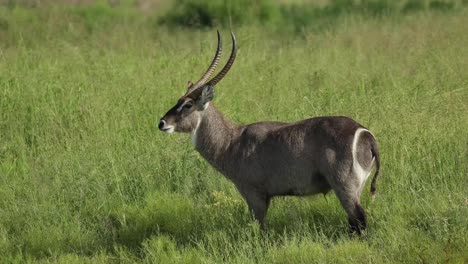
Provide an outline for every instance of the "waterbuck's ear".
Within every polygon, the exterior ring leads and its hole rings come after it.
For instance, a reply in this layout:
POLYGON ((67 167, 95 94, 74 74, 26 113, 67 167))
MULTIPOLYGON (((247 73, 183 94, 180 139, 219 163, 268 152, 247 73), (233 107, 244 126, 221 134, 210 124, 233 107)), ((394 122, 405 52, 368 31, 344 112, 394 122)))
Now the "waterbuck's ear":
POLYGON ((214 86, 210 85, 205 85, 202 89, 202 93, 196 101, 197 107, 201 110, 205 108, 205 104, 213 100, 214 96, 214 86))

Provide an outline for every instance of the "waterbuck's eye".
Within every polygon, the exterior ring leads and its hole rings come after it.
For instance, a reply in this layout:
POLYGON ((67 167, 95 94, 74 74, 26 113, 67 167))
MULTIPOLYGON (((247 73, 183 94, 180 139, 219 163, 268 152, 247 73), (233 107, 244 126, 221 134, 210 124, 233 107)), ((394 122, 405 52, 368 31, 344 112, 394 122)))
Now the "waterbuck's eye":
POLYGON ((183 109, 187 109, 186 110, 191 108, 193 105, 189 103, 185 104, 183 107, 183 109))

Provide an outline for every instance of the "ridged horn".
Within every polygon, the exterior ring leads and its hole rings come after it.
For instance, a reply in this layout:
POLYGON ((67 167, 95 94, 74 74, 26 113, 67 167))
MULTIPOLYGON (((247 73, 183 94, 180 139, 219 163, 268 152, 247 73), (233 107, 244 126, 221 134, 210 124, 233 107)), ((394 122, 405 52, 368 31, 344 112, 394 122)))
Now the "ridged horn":
POLYGON ((209 67, 203 76, 195 84, 189 85, 186 95, 191 93, 192 92, 205 84, 206 82, 211 76, 215 70, 217 65, 218 65, 221 55, 222 51, 222 44, 221 37, 219 31, 217 31, 217 35, 218 41, 217 50, 213 59, 209 67))
POLYGON ((235 60, 237 51, 237 47, 236 40, 235 36, 233 32, 231 32, 232 42, 232 50, 229 59, 226 64, 223 68, 214 78, 210 80, 207 84, 214 86, 216 84, 227 74, 235 60))

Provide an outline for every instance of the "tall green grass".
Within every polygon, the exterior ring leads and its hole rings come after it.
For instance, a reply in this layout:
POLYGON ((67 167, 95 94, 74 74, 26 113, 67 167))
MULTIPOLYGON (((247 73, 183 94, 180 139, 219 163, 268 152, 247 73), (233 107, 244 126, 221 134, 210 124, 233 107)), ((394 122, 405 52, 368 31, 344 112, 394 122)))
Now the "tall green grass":
POLYGON ((186 81, 198 78, 214 53, 216 36, 213 30, 174 30, 161 27, 130 13, 129 18, 90 30, 78 14, 65 19, 59 9, 48 12, 18 8, 13 10, 0 9, 6 27, 0 28, 0 260, 7 263, 17 262, 100 263, 110 262, 251 263, 462 263, 467 261, 468 192, 467 183, 468 121, 468 15, 465 8, 453 13, 425 12, 399 17, 365 17, 358 15, 344 16, 332 29, 324 31, 304 31, 300 36, 252 26, 235 28, 240 50, 230 74, 218 86, 214 102, 229 119, 241 123, 269 120, 293 121, 319 115, 346 115, 369 127, 378 138, 382 159, 382 174, 379 179, 377 199, 371 203, 366 187, 362 201, 369 217, 369 233, 364 239, 349 238, 346 217, 334 194, 302 198, 290 197, 274 199, 267 217, 268 232, 262 233, 248 214, 246 206, 232 184, 215 171, 195 152, 187 135, 166 135, 157 130, 157 121, 184 91, 186 81))

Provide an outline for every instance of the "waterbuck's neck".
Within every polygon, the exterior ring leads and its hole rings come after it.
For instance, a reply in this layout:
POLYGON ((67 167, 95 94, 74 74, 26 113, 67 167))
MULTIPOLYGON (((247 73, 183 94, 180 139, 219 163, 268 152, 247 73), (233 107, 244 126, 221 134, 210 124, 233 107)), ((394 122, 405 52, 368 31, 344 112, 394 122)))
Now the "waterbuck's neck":
POLYGON ((210 164, 220 171, 224 171, 224 162, 229 154, 229 147, 239 135, 241 127, 224 118, 221 112, 220 113, 211 102, 210 105, 201 113, 197 129, 192 134, 192 139, 196 149, 210 164))

